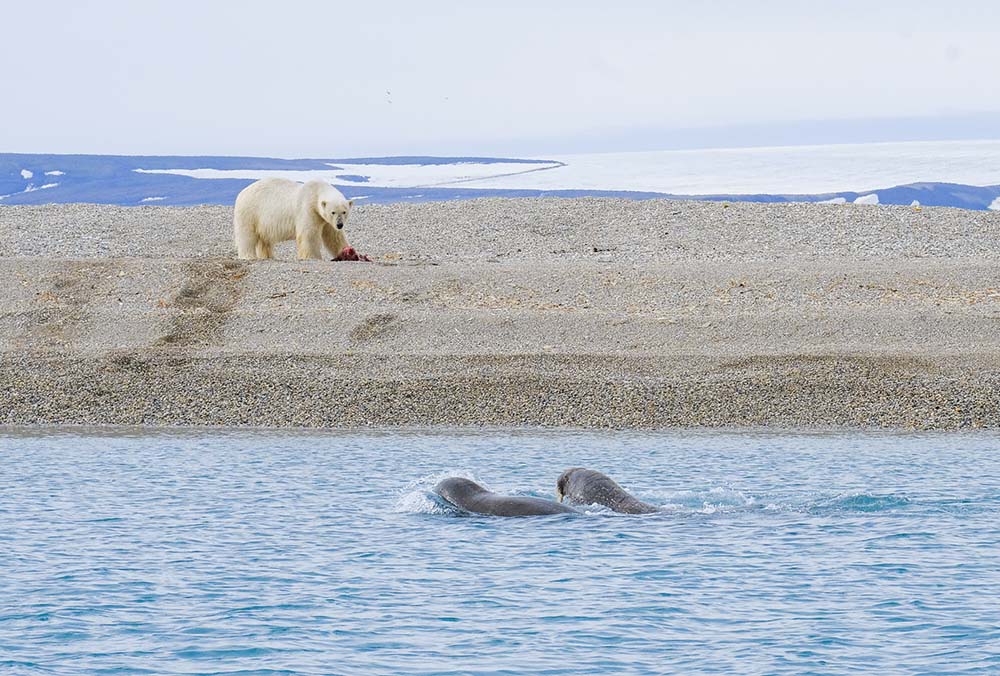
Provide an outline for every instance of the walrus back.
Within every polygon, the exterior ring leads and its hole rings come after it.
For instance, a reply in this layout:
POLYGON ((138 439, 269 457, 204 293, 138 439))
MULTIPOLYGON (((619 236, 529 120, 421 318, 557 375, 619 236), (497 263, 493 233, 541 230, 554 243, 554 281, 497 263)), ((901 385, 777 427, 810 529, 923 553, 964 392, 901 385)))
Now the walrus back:
POLYGON ((450 477, 439 482, 432 491, 453 505, 470 512, 495 516, 532 516, 565 513, 574 513, 577 511, 567 506, 540 498, 513 496, 502 496, 487 490, 473 481, 457 477, 450 477))

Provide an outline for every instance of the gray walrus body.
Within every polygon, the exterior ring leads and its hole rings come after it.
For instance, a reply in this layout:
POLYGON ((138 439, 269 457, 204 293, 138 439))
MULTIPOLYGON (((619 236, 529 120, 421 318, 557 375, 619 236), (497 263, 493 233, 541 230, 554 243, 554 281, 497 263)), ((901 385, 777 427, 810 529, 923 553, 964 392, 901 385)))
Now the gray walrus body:
POLYGON ((600 504, 620 513, 639 514, 659 512, 658 508, 635 498, 609 477, 599 472, 583 468, 572 468, 565 471, 557 482, 557 497, 561 503, 564 498, 579 504, 600 504))
POLYGON ((453 504, 469 512, 499 516, 528 516, 564 513, 576 513, 574 509, 552 501, 534 497, 504 496, 491 492, 472 481, 464 478, 451 477, 441 481, 434 487, 433 492, 453 504))

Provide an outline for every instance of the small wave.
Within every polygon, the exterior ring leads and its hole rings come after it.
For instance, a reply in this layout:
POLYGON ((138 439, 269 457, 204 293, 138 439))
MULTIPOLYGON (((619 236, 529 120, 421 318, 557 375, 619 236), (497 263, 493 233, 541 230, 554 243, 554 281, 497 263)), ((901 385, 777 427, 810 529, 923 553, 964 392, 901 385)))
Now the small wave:
POLYGON ((926 507, 931 510, 949 513, 969 514, 995 510, 1000 502, 1000 494, 988 494, 983 496, 955 497, 945 498, 925 503, 926 507))
MULTIPOLYGON (((618 517, 635 518, 635 515, 620 513, 614 511, 606 506, 598 504, 584 504, 568 501, 566 503, 574 509, 583 514, 589 516, 599 516, 618 517)), ((534 496, 537 497, 548 497, 546 496, 534 496)))
POLYGON ((867 493, 860 493, 842 494, 815 502, 811 505, 809 511, 814 512, 878 512, 904 508, 911 504, 911 500, 904 495, 867 493))

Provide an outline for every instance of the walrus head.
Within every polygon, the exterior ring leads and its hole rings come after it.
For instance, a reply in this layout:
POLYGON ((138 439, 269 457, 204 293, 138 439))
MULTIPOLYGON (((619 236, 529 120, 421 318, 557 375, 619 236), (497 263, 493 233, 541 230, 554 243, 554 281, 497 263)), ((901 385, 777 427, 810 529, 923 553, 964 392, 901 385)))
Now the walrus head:
POLYGON ((597 504, 602 505, 616 512, 641 514, 659 512, 658 507, 643 502, 634 497, 609 477, 601 472, 585 468, 578 467, 565 470, 557 481, 556 494, 560 503, 566 498, 571 502, 582 504, 597 504))
POLYGON ((563 501, 567 493, 568 487, 568 483, 572 474, 573 473, 584 468, 577 467, 575 468, 571 468, 564 471, 557 481, 556 492, 557 499, 559 502, 563 501))

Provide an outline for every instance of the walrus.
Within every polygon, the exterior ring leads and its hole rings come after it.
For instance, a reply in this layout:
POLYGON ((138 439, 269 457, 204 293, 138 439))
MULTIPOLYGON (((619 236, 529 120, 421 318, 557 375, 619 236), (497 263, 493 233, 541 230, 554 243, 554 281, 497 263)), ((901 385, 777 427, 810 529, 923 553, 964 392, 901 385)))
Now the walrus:
POLYGON ((580 504, 599 504, 607 507, 616 512, 632 514, 644 514, 661 511, 656 507, 639 500, 626 491, 612 479, 600 472, 584 468, 572 468, 565 471, 558 479, 556 493, 560 503, 566 498, 572 502, 580 504))
POLYGON ((575 509, 552 501, 534 497, 504 496, 489 491, 471 480, 451 476, 441 481, 434 487, 433 492, 452 504, 467 511, 482 514, 498 516, 525 516, 546 515, 562 513, 577 513, 575 509))

